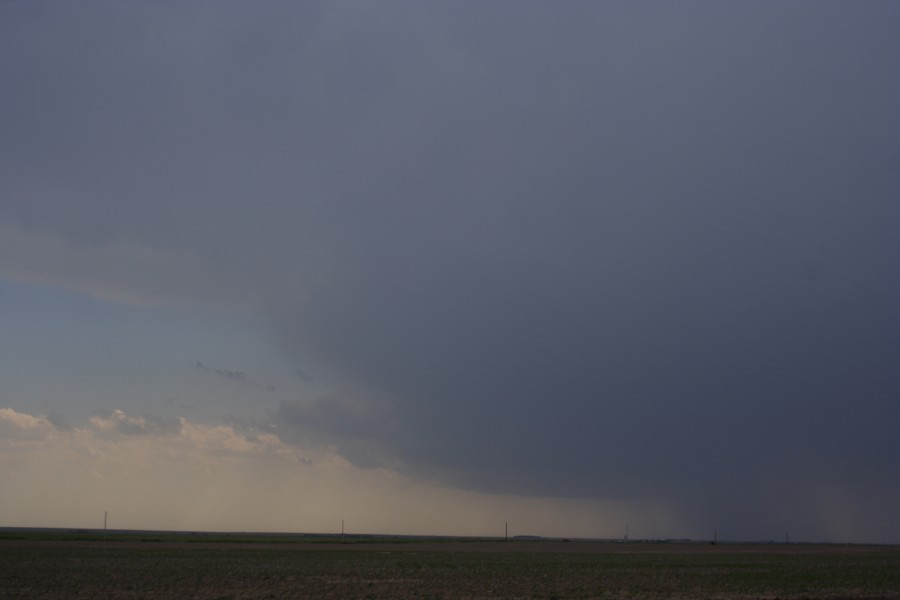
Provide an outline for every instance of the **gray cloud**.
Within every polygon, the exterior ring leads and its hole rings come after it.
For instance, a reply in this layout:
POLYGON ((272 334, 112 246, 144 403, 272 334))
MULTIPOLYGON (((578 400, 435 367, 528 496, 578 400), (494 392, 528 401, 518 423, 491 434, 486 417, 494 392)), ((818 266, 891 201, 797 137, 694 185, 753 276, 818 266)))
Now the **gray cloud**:
POLYGON ((256 387, 272 394, 277 391, 277 387, 270 383, 266 382, 260 382, 250 377, 246 372, 222 368, 212 367, 198 360, 194 360, 189 365, 198 370, 211 373, 219 376, 239 385, 256 387))
POLYGON ((242 371, 235 371, 227 369, 222 369, 209 367, 199 360, 196 360, 190 363, 192 367, 199 370, 214 373, 231 381, 242 385, 248 383, 249 379, 246 373, 242 371))
POLYGON ((310 382, 314 381, 313 377, 302 369, 298 368, 294 371, 297 378, 303 381, 310 382))
POLYGON ((196 406, 185 402, 177 398, 167 398, 165 402, 168 406, 172 406, 177 408, 183 411, 190 411, 192 412, 196 411, 196 406))
MULTIPOLYGON (((896 480, 900 339, 898 258, 900 78, 895 66, 900 8, 889 3, 568 3, 561 6, 499 3, 336 3, 256 8, 221 3, 182 9, 97 5, 98 14, 2 6, 0 68, 9 93, 0 98, 3 140, 0 144, 0 222, 34 245, 45 239, 99 255, 122 244, 181 259, 147 261, 114 252, 126 264, 91 272, 91 283, 137 295, 247 307, 269 319, 273 341, 299 365, 323 364, 351 389, 353 401, 283 402, 277 414, 285 428, 335 444, 358 465, 384 464, 467 488, 540 495, 667 497, 695 515, 698 528, 725 522, 745 534, 802 520, 809 531, 826 531, 812 507, 815 496, 839 491, 860 514, 900 496, 896 480), (153 264, 152 286, 127 264, 153 264)), ((9 249, 0 267, 18 276, 35 270, 9 249)), ((72 286, 59 272, 46 268, 41 277, 72 286)), ((235 382, 247 374, 220 370, 235 382)))
POLYGON ((46 416, 47 421, 56 429, 62 431, 68 431, 72 429, 72 425, 70 424, 68 419, 63 415, 56 413, 48 413, 46 416))
POLYGON ((349 392, 342 392, 319 398, 312 402, 282 400, 273 416, 277 422, 285 426, 278 433, 284 439, 306 444, 315 443, 332 447, 357 466, 364 468, 384 467, 397 468, 398 462, 396 440, 405 435, 404 415, 392 413, 387 404, 376 402, 371 394, 359 397, 349 392))

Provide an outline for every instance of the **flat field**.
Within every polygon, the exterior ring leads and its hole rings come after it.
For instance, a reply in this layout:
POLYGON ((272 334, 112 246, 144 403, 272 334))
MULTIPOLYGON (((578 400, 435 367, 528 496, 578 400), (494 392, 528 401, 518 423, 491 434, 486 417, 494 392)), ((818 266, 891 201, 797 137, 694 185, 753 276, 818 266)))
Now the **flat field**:
POLYGON ((688 599, 900 599, 900 546, 675 544, 532 541, 424 541, 351 543, 183 541, 149 538, 108 540, 0 539, 0 598, 527 598, 688 599))

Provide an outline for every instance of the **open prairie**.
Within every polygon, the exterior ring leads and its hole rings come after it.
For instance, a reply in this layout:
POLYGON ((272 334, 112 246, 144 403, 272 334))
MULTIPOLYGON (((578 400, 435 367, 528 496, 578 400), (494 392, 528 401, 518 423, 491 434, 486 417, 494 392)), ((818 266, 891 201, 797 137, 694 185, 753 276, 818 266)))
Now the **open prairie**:
POLYGON ((491 598, 659 598, 900 599, 900 546, 675 544, 532 541, 371 541, 364 543, 234 541, 157 538, 102 540, 82 539, 0 539, 0 597, 7 598, 491 598))

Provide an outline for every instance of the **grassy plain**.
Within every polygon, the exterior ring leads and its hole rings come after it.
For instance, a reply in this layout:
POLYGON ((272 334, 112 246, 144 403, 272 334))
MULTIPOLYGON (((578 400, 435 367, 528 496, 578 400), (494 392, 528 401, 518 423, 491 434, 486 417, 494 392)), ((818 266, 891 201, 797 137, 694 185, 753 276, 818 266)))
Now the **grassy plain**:
POLYGON ((0 539, 0 597, 7 598, 440 598, 576 598, 641 599, 684 598, 711 599, 900 599, 900 546, 639 544, 539 541, 390 541, 369 539, 367 543, 334 543, 332 539, 290 541, 265 539, 225 542, 200 536, 172 539, 161 536, 155 539, 12 539, 0 539))

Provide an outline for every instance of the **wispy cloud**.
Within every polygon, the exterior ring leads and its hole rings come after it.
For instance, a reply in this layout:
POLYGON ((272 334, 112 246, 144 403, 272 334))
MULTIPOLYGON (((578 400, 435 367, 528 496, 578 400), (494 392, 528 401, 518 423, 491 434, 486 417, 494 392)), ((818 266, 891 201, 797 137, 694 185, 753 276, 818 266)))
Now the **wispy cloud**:
POLYGON ((268 382, 260 382, 251 378, 246 372, 209 366, 198 360, 190 362, 190 366, 201 371, 212 373, 222 377, 236 384, 250 386, 261 389, 270 393, 275 393, 277 390, 276 386, 268 382))

